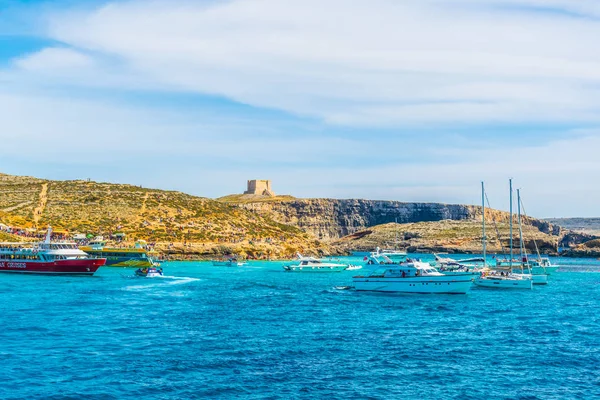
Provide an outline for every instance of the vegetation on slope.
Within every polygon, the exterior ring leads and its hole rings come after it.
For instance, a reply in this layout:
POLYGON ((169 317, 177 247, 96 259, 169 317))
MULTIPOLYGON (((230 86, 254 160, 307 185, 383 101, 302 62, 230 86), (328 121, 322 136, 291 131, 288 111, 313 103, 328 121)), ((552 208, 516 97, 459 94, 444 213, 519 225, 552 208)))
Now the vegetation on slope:
POLYGON ((298 251, 317 253, 325 249, 320 243, 298 228, 279 223, 246 210, 206 198, 197 197, 178 192, 142 188, 137 186, 83 181, 48 181, 34 178, 0 175, 0 222, 10 226, 43 229, 50 224, 55 230, 107 236, 119 232, 125 233, 129 239, 144 239, 150 242, 156 242, 165 250, 173 252, 206 254, 215 253, 243 253, 253 256, 290 257, 298 251))
MULTIPOLYGON (((348 250, 373 251, 376 247, 405 249, 412 252, 443 252, 481 253, 482 236, 481 223, 476 221, 460 221, 444 220, 444 221, 401 224, 390 223, 369 228, 344 237, 333 243, 348 250)), ((524 242, 529 253, 535 252, 534 239, 541 252, 556 252, 557 237, 541 232, 535 227, 527 225, 523 227, 524 242)), ((500 240, 498 240, 494 225, 489 225, 487 233, 489 251, 499 253, 508 248, 509 236, 509 224, 504 222, 496 224, 500 235, 500 240)), ((513 229, 514 247, 519 248, 519 233, 517 228, 513 229)))

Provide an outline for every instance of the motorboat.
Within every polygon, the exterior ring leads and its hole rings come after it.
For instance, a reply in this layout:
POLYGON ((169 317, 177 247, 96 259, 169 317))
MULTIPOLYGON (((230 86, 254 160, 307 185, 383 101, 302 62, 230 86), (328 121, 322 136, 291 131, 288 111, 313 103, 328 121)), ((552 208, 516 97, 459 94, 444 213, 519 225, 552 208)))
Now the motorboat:
POLYGON ((248 263, 241 261, 236 260, 238 259, 232 258, 234 259, 222 260, 212 260, 212 265, 215 266, 236 267, 240 267, 245 265, 248 263))
POLYGON ((298 258, 299 264, 294 264, 282 266, 284 270, 290 272, 340 272, 348 268, 348 264, 341 264, 326 262, 313 257, 305 257, 298 253, 298 258))
POLYGON ((155 277, 159 277, 163 276, 163 272, 162 268, 150 267, 143 267, 145 268, 140 268, 135 271, 135 275, 141 277, 149 277, 147 278, 155 277))
POLYGON ((529 259, 528 262, 530 266, 532 273, 540 273, 551 274, 557 271, 560 266, 552 264, 548 257, 539 257, 536 259, 529 259))
POLYGON ((434 254, 435 258, 435 263, 437 268, 439 272, 445 275, 452 275, 468 273, 474 276, 479 274, 479 270, 482 268, 476 263, 484 264, 484 258, 471 258, 467 259, 455 260, 451 258, 445 258, 441 257, 437 254, 434 254))
POLYGON ((370 256, 367 266, 373 266, 367 274, 352 277, 356 291, 396 292, 407 293, 414 293, 466 294, 472 286, 472 275, 468 273, 449 276, 442 274, 429 264, 418 260, 408 259, 402 262, 395 262, 386 256, 370 256))
POLYGON ((401 250, 387 249, 380 249, 378 246, 375 251, 370 254, 371 255, 380 256, 384 256, 394 261, 403 261, 407 256, 407 252, 401 250))

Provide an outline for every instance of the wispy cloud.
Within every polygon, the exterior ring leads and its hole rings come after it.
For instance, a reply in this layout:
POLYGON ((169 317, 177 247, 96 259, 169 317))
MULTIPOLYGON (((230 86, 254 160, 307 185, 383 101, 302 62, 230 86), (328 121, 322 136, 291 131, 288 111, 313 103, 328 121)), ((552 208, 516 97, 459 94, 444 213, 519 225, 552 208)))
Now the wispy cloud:
POLYGON ((491 195, 503 198, 506 178, 513 175, 532 197, 530 212, 540 215, 594 214, 600 194, 590 183, 600 171, 595 151, 600 147, 600 50, 596 38, 600 33, 600 5, 593 1, 541 0, 385 0, 329 1, 233 0, 228 1, 136 0, 79 6, 72 3, 42 7, 34 19, 45 21, 36 30, 50 45, 14 56, 0 72, 3 152, 0 168, 15 173, 33 163, 56 167, 44 176, 78 177, 89 172, 94 179, 132 181, 213 196, 240 191, 245 179, 265 177, 275 179, 278 191, 303 196, 360 197, 414 201, 477 202, 477 181, 488 180, 491 195))
MULTIPOLYGON (((378 126, 429 122, 452 123, 488 121, 509 122, 563 120, 597 122, 599 113, 594 105, 600 98, 597 85, 600 81, 600 57, 595 39, 600 33, 598 22, 541 12, 535 15, 516 8, 500 12, 498 6, 543 7, 542 1, 395 1, 387 0, 346 2, 341 0, 317 1, 239 0, 223 2, 168 1, 111 3, 97 9, 53 15, 49 18, 49 36, 70 46, 118 59, 128 74, 146 78, 149 85, 157 85, 172 90, 215 94, 260 107, 269 107, 318 118, 334 124, 378 126)), ((593 16, 599 9, 592 2, 551 1, 544 5, 593 16)))

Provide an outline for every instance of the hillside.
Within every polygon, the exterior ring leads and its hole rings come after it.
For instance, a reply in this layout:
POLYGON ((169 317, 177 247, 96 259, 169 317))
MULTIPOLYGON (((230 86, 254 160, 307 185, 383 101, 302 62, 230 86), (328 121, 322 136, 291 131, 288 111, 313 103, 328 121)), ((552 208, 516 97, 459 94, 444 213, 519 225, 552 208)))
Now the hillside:
MULTIPOLYGON (((375 226, 344 237, 333 243, 349 251, 371 251, 377 247, 405 249, 410 252, 482 253, 482 231, 480 222, 463 220, 459 221, 445 220, 434 222, 424 222, 400 224, 391 223, 375 226)), ((558 237, 540 231, 537 227, 527 225, 523 227, 524 243, 530 253, 535 252, 534 239, 541 253, 555 253, 558 237)), ((509 224, 505 222, 496 223, 500 237, 499 241, 494 225, 490 224, 487 231, 488 243, 488 252, 493 253, 501 253, 503 249, 508 249, 509 235, 509 224)), ((519 247, 519 234, 518 229, 513 229, 513 235, 514 241, 513 245, 517 252, 519 247)))
POLYGON ((137 186, 83 181, 51 181, 28 177, 18 177, 0 174, 0 223, 21 228, 44 229, 48 225, 53 226, 56 232, 80 233, 106 236, 119 232, 124 232, 131 243, 135 238, 157 243, 157 247, 165 252, 195 254, 207 254, 236 252, 256 257, 291 257, 298 251, 310 253, 328 252, 328 248, 298 228, 273 221, 267 216, 261 216, 247 210, 209 199, 197 197, 178 192, 142 188, 137 186))

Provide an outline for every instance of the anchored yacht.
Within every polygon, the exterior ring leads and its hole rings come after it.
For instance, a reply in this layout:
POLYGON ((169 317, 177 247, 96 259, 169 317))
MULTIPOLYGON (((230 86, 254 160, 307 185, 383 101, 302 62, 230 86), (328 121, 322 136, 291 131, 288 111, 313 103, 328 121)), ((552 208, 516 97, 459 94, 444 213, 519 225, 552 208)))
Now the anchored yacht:
POLYGON ((403 262, 395 262, 387 256, 370 255, 367 266, 375 266, 366 274, 353 277, 355 289, 359 291, 369 291, 415 293, 466 294, 472 286, 472 274, 468 273, 449 276, 443 274, 427 263, 416 260, 408 259, 403 262))
POLYGON ((286 265, 282 268, 286 271, 291 272, 340 272, 347 269, 348 265, 344 264, 340 264, 325 262, 322 261, 313 257, 305 257, 298 253, 299 264, 286 265))

